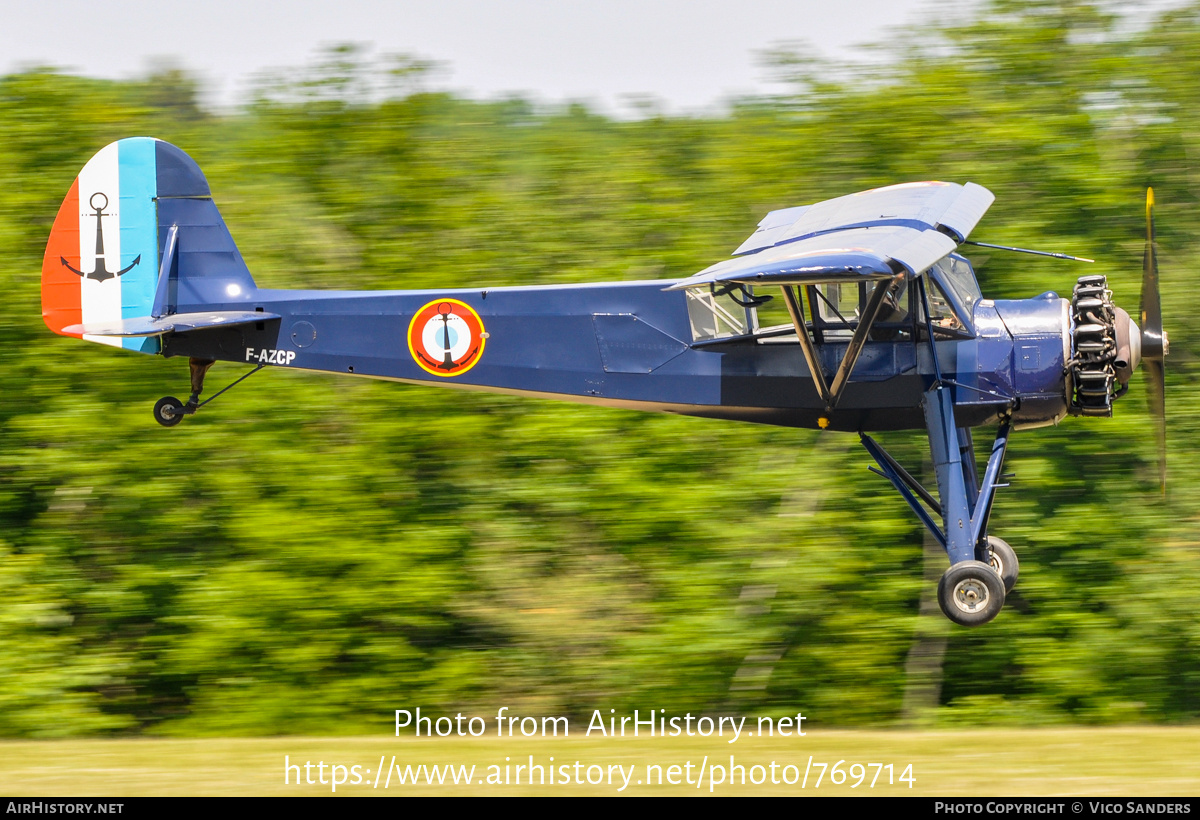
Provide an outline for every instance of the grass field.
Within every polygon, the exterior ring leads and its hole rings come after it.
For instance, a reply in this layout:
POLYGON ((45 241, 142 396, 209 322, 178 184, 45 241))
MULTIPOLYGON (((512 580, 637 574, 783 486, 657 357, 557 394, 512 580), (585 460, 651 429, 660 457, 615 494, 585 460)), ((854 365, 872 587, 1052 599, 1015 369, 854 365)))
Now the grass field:
POLYGON ((140 739, 0 742, 0 793, 16 796, 261 795, 333 795, 333 764, 341 765, 336 795, 395 796, 418 794, 722 794, 1018 796, 1200 796, 1200 728, 1127 727, 1022 730, 981 728, 973 731, 919 732, 809 730, 804 738, 742 738, 732 744, 717 738, 424 739, 394 738, 140 739), (426 783, 428 770, 420 770, 420 784, 399 784, 400 774, 423 765, 475 767, 472 784, 426 783), (528 764, 532 755, 534 786, 523 768, 515 785, 516 766, 528 764), (734 766, 745 766, 746 784, 735 767, 730 785, 730 755, 734 766), (897 782, 910 763, 913 783, 897 782), (285 759, 295 767, 285 785, 285 759), (839 786, 830 781, 844 771, 847 779, 839 786), (828 764, 819 788, 820 763, 828 764))

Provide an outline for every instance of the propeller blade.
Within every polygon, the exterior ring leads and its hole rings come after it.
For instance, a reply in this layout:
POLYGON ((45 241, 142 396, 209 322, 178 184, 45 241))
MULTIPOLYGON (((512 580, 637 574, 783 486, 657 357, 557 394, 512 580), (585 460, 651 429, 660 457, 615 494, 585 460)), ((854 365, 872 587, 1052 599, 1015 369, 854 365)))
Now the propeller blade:
POLYGON ((1142 359, 1148 382, 1148 399, 1151 413, 1156 419, 1160 485, 1165 495, 1166 480, 1165 364, 1164 359, 1168 351, 1167 338, 1163 330, 1153 213, 1154 199, 1152 188, 1148 188, 1146 206, 1147 235, 1144 256, 1140 314, 1142 334, 1142 359))
POLYGON ((1142 349, 1142 357, 1161 360, 1165 354, 1159 291, 1156 245, 1153 216, 1154 197, 1152 188, 1148 188, 1146 205, 1147 235, 1144 258, 1140 314, 1140 324, 1144 337, 1142 349))
POLYGON ((1148 384, 1148 400, 1151 412, 1156 422, 1156 433, 1160 487, 1164 495, 1166 488, 1166 473, 1167 469, 1166 456, 1165 388, 1165 372, 1163 360, 1144 360, 1143 365, 1145 367, 1148 384))

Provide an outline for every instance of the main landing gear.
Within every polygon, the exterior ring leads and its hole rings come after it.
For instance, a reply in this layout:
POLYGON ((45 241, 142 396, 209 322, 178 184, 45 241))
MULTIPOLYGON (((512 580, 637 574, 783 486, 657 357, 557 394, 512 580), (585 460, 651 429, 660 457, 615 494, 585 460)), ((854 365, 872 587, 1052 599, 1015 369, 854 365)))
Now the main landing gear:
POLYGON ((938 601, 943 612, 951 621, 964 626, 981 626, 996 617, 1017 580, 1019 568, 1016 554, 1005 541, 987 534, 987 525, 996 489, 1003 486, 1001 472, 1011 426, 1007 418, 1003 416, 981 481, 977 475, 971 431, 955 425, 951 384, 938 382, 926 392, 923 403, 940 498, 935 498, 869 436, 861 435, 863 444, 879 466, 870 469, 888 479, 946 551, 951 563, 938 585, 938 601))
POLYGON ((155 420, 164 427, 172 427, 180 423, 185 415, 194 415, 199 409, 262 368, 262 363, 203 402, 198 400, 203 388, 205 375, 216 361, 209 359, 189 358, 191 393, 186 404, 172 396, 163 397, 155 404, 153 412, 155 420))
POLYGON ((982 625, 993 619, 1003 606, 1005 598, 1004 582, 991 565, 972 560, 953 565, 942 576, 937 591, 939 604, 944 614, 954 622, 966 626, 982 625))
POLYGON ((1017 581, 1019 566, 1016 554, 1006 541, 989 535, 987 541, 988 563, 973 560, 954 564, 945 572, 938 585, 938 600, 943 613, 951 620, 961 625, 972 626, 986 623, 997 615, 1017 581))
POLYGON ((1014 587, 1018 578, 1019 566, 1017 557, 1011 546, 1000 538, 993 536, 988 536, 988 543, 990 555, 989 564, 1001 579, 1004 585, 1004 589, 1006 596, 1014 587))

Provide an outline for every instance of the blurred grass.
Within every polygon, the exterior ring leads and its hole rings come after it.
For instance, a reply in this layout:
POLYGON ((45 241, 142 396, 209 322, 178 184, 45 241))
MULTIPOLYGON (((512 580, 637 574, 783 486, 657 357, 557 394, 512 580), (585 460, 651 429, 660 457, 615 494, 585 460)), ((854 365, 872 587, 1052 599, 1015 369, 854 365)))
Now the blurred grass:
MULTIPOLYGON (((488 766, 525 763, 531 754, 538 765, 586 764, 638 766, 625 795, 709 794, 709 784, 637 786, 648 765, 701 764, 703 759, 728 767, 730 754, 741 765, 795 764, 802 774, 811 755, 818 763, 893 763, 896 778, 912 763, 915 783, 885 786, 886 768, 873 789, 868 788, 874 767, 857 789, 826 782, 814 789, 818 769, 812 768, 807 788, 769 784, 716 784, 713 793, 721 795, 838 795, 1004 797, 1195 796, 1200 793, 1200 727, 1119 727, 1028 730, 992 729, 983 724, 961 732, 809 731, 804 738, 745 738, 733 744, 714 739, 543 739, 285 738, 182 740, 79 740, 0 743, 0 790, 12 796, 320 796, 333 794, 331 785, 283 784, 284 756, 293 764, 313 762, 312 777, 318 779, 317 761, 328 764, 359 765, 374 772, 382 755, 402 765, 475 765, 478 781, 488 766)), ((408 786, 385 789, 382 779, 377 790, 368 783, 338 786, 337 796, 494 795, 614 795, 616 785, 408 786)))

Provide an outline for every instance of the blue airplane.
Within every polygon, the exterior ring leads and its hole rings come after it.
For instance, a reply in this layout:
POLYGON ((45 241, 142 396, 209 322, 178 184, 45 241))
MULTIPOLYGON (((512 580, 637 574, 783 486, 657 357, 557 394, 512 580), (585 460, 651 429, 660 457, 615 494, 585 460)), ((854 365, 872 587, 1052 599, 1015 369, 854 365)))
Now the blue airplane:
POLYGON ((1080 276, 1069 300, 1050 292, 1025 300, 983 299, 970 262, 957 251, 986 213, 994 196, 980 185, 924 182, 891 186, 769 213, 733 256, 685 279, 576 285, 355 292, 257 288, 216 207, 201 168, 179 148, 155 139, 132 137, 105 147, 80 172, 55 219, 43 265, 43 316, 51 331, 99 343, 190 361, 191 395, 186 402, 166 396, 153 407, 156 421, 170 428, 217 396, 200 401, 205 374, 216 360, 253 365, 283 367, 413 383, 437 384, 693 416, 857 433, 876 466, 947 552, 951 564, 937 587, 941 609, 955 624, 980 625, 996 617, 1018 576, 1018 559, 1010 546, 987 530, 1011 431, 1055 424, 1068 415, 1109 416, 1139 363, 1146 365, 1152 410, 1158 419, 1160 477, 1165 484, 1164 360, 1169 344, 1162 328, 1150 193, 1147 198, 1147 238, 1140 323, 1114 304, 1104 276, 1080 276), (925 430, 936 474, 937 496, 924 488, 868 432, 904 429, 925 430), (982 475, 976 465, 971 428, 998 428, 982 475))

